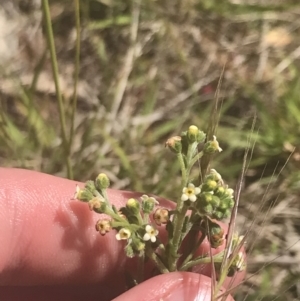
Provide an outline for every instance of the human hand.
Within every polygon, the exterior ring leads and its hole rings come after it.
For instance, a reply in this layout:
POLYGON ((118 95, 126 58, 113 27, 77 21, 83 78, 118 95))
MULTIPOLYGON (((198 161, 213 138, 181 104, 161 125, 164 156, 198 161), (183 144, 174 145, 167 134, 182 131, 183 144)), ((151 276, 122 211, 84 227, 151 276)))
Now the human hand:
MULTIPOLYGON (((133 262, 125 257, 123 247, 115 238, 113 231, 102 237, 94 230, 94 226, 99 216, 89 210, 87 205, 69 198, 74 194, 76 182, 36 172, 18 169, 0 169, 0 300, 65 300, 110 300, 115 297, 117 301, 170 300, 210 300, 211 282, 210 278, 199 274, 178 272, 156 276, 124 293, 125 287, 124 277, 126 269, 130 269, 133 262)), ((110 199, 118 207, 124 205, 128 198, 139 196, 135 193, 112 190, 108 190, 110 199)), ((228 301, 233 299, 228 297, 228 301)))

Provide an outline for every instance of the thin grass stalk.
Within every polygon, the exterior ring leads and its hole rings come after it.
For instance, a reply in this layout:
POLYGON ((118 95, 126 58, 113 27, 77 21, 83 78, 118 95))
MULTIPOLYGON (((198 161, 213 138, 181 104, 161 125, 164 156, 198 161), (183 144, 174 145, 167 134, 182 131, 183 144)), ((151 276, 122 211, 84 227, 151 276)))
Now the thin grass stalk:
POLYGON ((78 84, 79 77, 80 61, 80 52, 81 46, 80 48, 81 34, 80 13, 80 4, 79 0, 74 0, 75 15, 76 29, 76 36, 75 57, 75 62, 74 83, 74 88, 72 100, 71 119, 70 133, 69 140, 69 146, 68 153, 70 157, 71 153, 71 152, 74 135, 75 117, 77 106, 78 94, 77 96, 78 84))
POLYGON ((59 83, 59 76, 58 65, 55 46, 54 37, 50 13, 50 9, 48 0, 42 0, 42 9, 44 17, 47 38, 49 50, 50 52, 52 69, 56 93, 56 97, 58 105, 60 122, 61 126, 61 132, 63 143, 64 154, 66 158, 67 175, 71 180, 73 177, 73 173, 69 153, 69 142, 67 136, 66 123, 66 119, 63 101, 59 83))
MULTIPOLYGON (((215 95, 211 113, 210 118, 208 124, 207 135, 206 140, 208 141, 212 139, 215 134, 219 121, 219 104, 220 100, 219 95, 221 87, 222 80, 224 75, 225 65, 219 80, 217 89, 215 95)), ((212 155, 210 154, 204 154, 202 158, 201 159, 200 182, 201 184, 209 168, 210 163, 212 155)))
POLYGON ((136 48, 139 27, 141 7, 141 0, 133 0, 132 3, 131 17, 130 36, 130 45, 125 56, 123 65, 120 70, 120 79, 116 85, 115 92, 113 98, 112 106, 111 111, 110 122, 108 125, 106 130, 109 135, 112 129, 115 125, 115 120, 117 120, 116 116, 120 107, 125 93, 131 71, 132 71, 137 49, 136 48))
MULTIPOLYGON (((246 170, 247 170, 248 155, 250 148, 250 139, 249 137, 248 146, 245 151, 244 155, 241 175, 237 186, 237 190, 235 194, 235 203, 232 211, 227 235, 226 244, 223 261, 222 261, 220 278, 216 287, 214 294, 214 298, 217 296, 227 276, 228 271, 234 259, 238 252, 234 253, 232 250, 233 237, 235 228, 235 224, 240 197, 246 170)), ((256 122, 256 118, 254 118, 252 125, 251 134, 254 130, 255 122, 256 122)), ((241 249, 242 245, 240 242, 237 252, 241 249)))
POLYGON ((45 49, 35 68, 33 79, 32 79, 29 91, 32 95, 35 91, 39 76, 40 76, 42 69, 47 57, 47 49, 45 49))

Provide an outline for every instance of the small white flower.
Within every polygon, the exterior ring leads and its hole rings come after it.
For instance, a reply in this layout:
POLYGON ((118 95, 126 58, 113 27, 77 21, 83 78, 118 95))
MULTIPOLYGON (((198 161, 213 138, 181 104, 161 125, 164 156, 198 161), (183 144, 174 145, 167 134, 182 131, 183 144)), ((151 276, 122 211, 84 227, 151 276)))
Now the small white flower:
POLYGON ((215 142, 215 145, 218 152, 222 152, 222 148, 220 147, 216 137, 217 136, 213 135, 213 142, 215 142))
POLYGON ((119 231, 116 235, 116 239, 119 240, 128 240, 130 238, 131 234, 130 230, 125 228, 120 229, 119 231))
POLYGON ((147 225, 145 228, 146 233, 144 234, 143 239, 145 241, 149 241, 150 239, 153 244, 156 240, 156 237, 158 234, 159 233, 158 230, 154 229, 151 225, 147 225))
POLYGON ((243 252, 239 252, 236 259, 236 267, 238 271, 243 271, 245 268, 245 261, 243 252))
POLYGON ((210 172, 212 174, 215 176, 215 180, 220 181, 222 180, 222 178, 220 174, 214 169, 211 169, 210 172))
POLYGON ((233 197, 234 191, 233 189, 229 188, 226 190, 226 192, 229 197, 233 197))
POLYGON ((199 187, 195 187, 194 184, 190 183, 189 183, 187 187, 184 187, 182 193, 183 191, 182 197, 181 195, 181 200, 184 201, 190 200, 191 202, 195 202, 197 198, 196 196, 201 192, 201 189, 199 187))
POLYGON ((81 189, 80 189, 79 185, 76 185, 76 189, 75 193, 73 197, 74 200, 78 199, 78 198, 80 194, 81 189))

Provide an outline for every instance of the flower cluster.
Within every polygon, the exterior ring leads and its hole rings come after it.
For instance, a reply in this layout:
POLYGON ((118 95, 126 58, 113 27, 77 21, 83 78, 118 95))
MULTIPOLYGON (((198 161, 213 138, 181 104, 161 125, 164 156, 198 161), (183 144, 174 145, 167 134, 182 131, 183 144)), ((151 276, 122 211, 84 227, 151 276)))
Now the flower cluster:
POLYGON ((224 183, 220 174, 215 170, 211 169, 209 174, 205 178, 203 183, 200 187, 201 189, 201 193, 199 196, 199 201, 197 205, 198 211, 214 219, 221 220, 230 216, 234 203, 233 189, 229 188, 224 183))
POLYGON ((215 171, 217 170, 211 169, 209 174, 205 178, 203 183, 198 187, 191 183, 184 187, 182 191, 181 200, 185 202, 190 200, 190 204, 196 208, 200 214, 205 215, 209 217, 214 219, 221 220, 230 216, 232 209, 234 205, 233 193, 234 191, 226 185, 224 183, 220 174, 215 171))
POLYGON ((150 197, 146 195, 141 196, 140 201, 134 198, 127 199, 126 206, 119 208, 119 210, 109 203, 106 190, 109 186, 109 181, 106 175, 102 173, 93 181, 88 181, 82 190, 79 186, 76 186, 76 190, 74 198, 84 202, 88 202, 89 209, 98 213, 103 213, 111 217, 110 219, 105 218, 98 221, 95 227, 98 232, 102 235, 104 235, 112 229, 116 230, 117 232, 115 236, 118 241, 124 240, 128 242, 125 248, 126 255, 130 257, 143 254, 148 243, 150 247, 156 248, 152 244, 157 243, 157 237, 159 232, 151 222, 150 215, 157 224, 157 225, 166 224, 169 219, 169 210, 162 208, 158 208, 154 213, 155 207, 160 204, 154 197, 150 197))
MULTIPOLYGON (((156 198, 143 194, 139 199, 133 198, 128 199, 125 206, 117 209, 108 199, 107 188, 111 185, 108 177, 101 172, 94 181, 87 181, 83 189, 77 186, 74 198, 86 202, 92 211, 106 215, 110 218, 101 218, 96 224, 96 229, 102 236, 114 230, 116 240, 125 242, 124 247, 125 252, 128 257, 145 256, 152 259, 161 273, 171 272, 180 269, 181 248, 186 237, 196 231, 196 236, 200 237, 191 250, 196 250, 206 237, 212 247, 216 248, 224 244, 224 231, 216 221, 229 217, 234 204, 233 190, 224 184, 222 177, 214 168, 207 173, 210 159, 214 153, 218 153, 222 151, 218 141, 214 135, 207 137, 205 133, 193 125, 179 136, 175 136, 167 140, 166 145, 177 156, 180 166, 182 178, 182 183, 178 198, 172 210, 160 207, 156 198), (206 160, 207 164, 204 168, 200 167, 204 173, 199 180, 199 184, 195 186, 196 180, 191 178, 191 171, 194 165, 200 161, 202 157, 206 160), (166 243, 160 241, 159 230, 165 224, 166 243)), ((244 268, 242 253, 238 253, 232 261, 232 271, 237 271, 244 268)), ((194 254, 189 254, 184 260, 183 267, 191 267, 206 259, 193 260, 194 254)))

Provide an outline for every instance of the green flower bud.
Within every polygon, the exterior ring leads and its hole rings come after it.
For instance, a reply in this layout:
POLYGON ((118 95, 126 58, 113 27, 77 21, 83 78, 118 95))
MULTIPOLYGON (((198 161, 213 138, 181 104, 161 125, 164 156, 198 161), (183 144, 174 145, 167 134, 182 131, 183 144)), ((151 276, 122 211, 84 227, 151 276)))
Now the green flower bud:
POLYGON ((225 190, 225 194, 229 197, 233 198, 234 190, 230 188, 228 188, 225 190))
POLYGON ((137 237, 133 237, 132 240, 131 247, 132 245, 133 250, 140 253, 141 252, 145 250, 145 243, 138 238, 137 237))
POLYGON ((220 201, 219 197, 215 196, 214 194, 212 198, 211 204, 214 208, 218 207, 221 201, 220 201))
POLYGON ((203 213, 209 215, 211 215, 212 214, 214 210, 212 205, 211 204, 207 204, 209 205, 206 205, 200 208, 203 213))
POLYGON ((98 190, 107 189, 110 185, 110 181, 106 174, 102 173, 100 173, 97 177, 95 181, 95 185, 98 190))
POLYGON ((218 186, 217 182, 211 179, 208 179, 202 186, 202 191, 214 191, 217 187, 218 186))
POLYGON ((144 213, 149 214, 154 210, 155 206, 159 204, 157 200, 153 197, 150 197, 146 195, 144 195, 141 197, 142 201, 142 209, 144 213))
POLYGON ((131 245, 129 244, 127 245, 126 245, 125 249, 125 253, 127 257, 132 258, 135 256, 134 250, 133 249, 131 245))
POLYGON ((219 209, 223 211, 224 211, 228 209, 232 209, 234 205, 234 200, 231 198, 227 198, 229 197, 225 198, 223 196, 223 199, 222 197, 219 205, 218 208, 219 209))
POLYGON ((221 152, 222 150, 219 145, 218 141, 216 140, 216 136, 213 136, 213 140, 209 141, 205 143, 203 151, 204 151, 204 153, 208 154, 212 154, 216 152, 221 152))
POLYGON ((90 201, 94 197, 92 193, 88 190, 86 189, 80 189, 80 188, 77 184, 76 187, 76 191, 73 198, 78 200, 86 202, 90 201))
POLYGON ((218 181, 216 182, 222 181, 222 177, 215 169, 211 169, 210 172, 209 176, 211 176, 213 180, 218 181))
POLYGON ((224 196, 225 192, 225 188, 221 186, 217 187, 217 188, 214 192, 214 194, 218 196, 219 197, 220 197, 224 196))
POLYGON ((182 141, 181 143, 182 138, 179 136, 175 136, 171 138, 170 138, 166 141, 165 146, 169 148, 172 151, 176 153, 181 153, 182 149, 182 141))
POLYGON ((234 207, 235 201, 232 199, 230 199, 228 203, 228 208, 231 209, 234 207))
POLYGON ((201 203, 204 204, 208 204, 212 202, 213 198, 213 194, 208 192, 205 192, 200 194, 201 199, 201 203))
POLYGON ((221 211, 215 211, 212 216, 212 218, 216 219, 217 220, 222 220, 224 215, 225 214, 221 211))
POLYGON ((223 219, 227 218, 231 216, 231 209, 227 209, 224 213, 223 215, 223 219))
POLYGON ((130 213, 134 215, 137 215, 139 213, 140 209, 140 204, 136 199, 132 198, 128 199, 128 200, 126 204, 126 207, 129 212, 130 213))
POLYGON ((224 241, 223 237, 224 235, 224 231, 217 223, 213 223, 213 222, 209 224, 209 233, 208 238, 210 243, 213 248, 216 248, 222 245, 224 241))
POLYGON ((204 132, 200 131, 197 126, 193 125, 191 125, 188 130, 187 133, 187 137, 189 142, 191 143, 195 142, 200 143, 204 141, 206 136, 204 132))
POLYGON ((95 196, 96 189, 95 185, 93 181, 90 180, 86 182, 85 185, 85 189, 89 191, 95 196))

